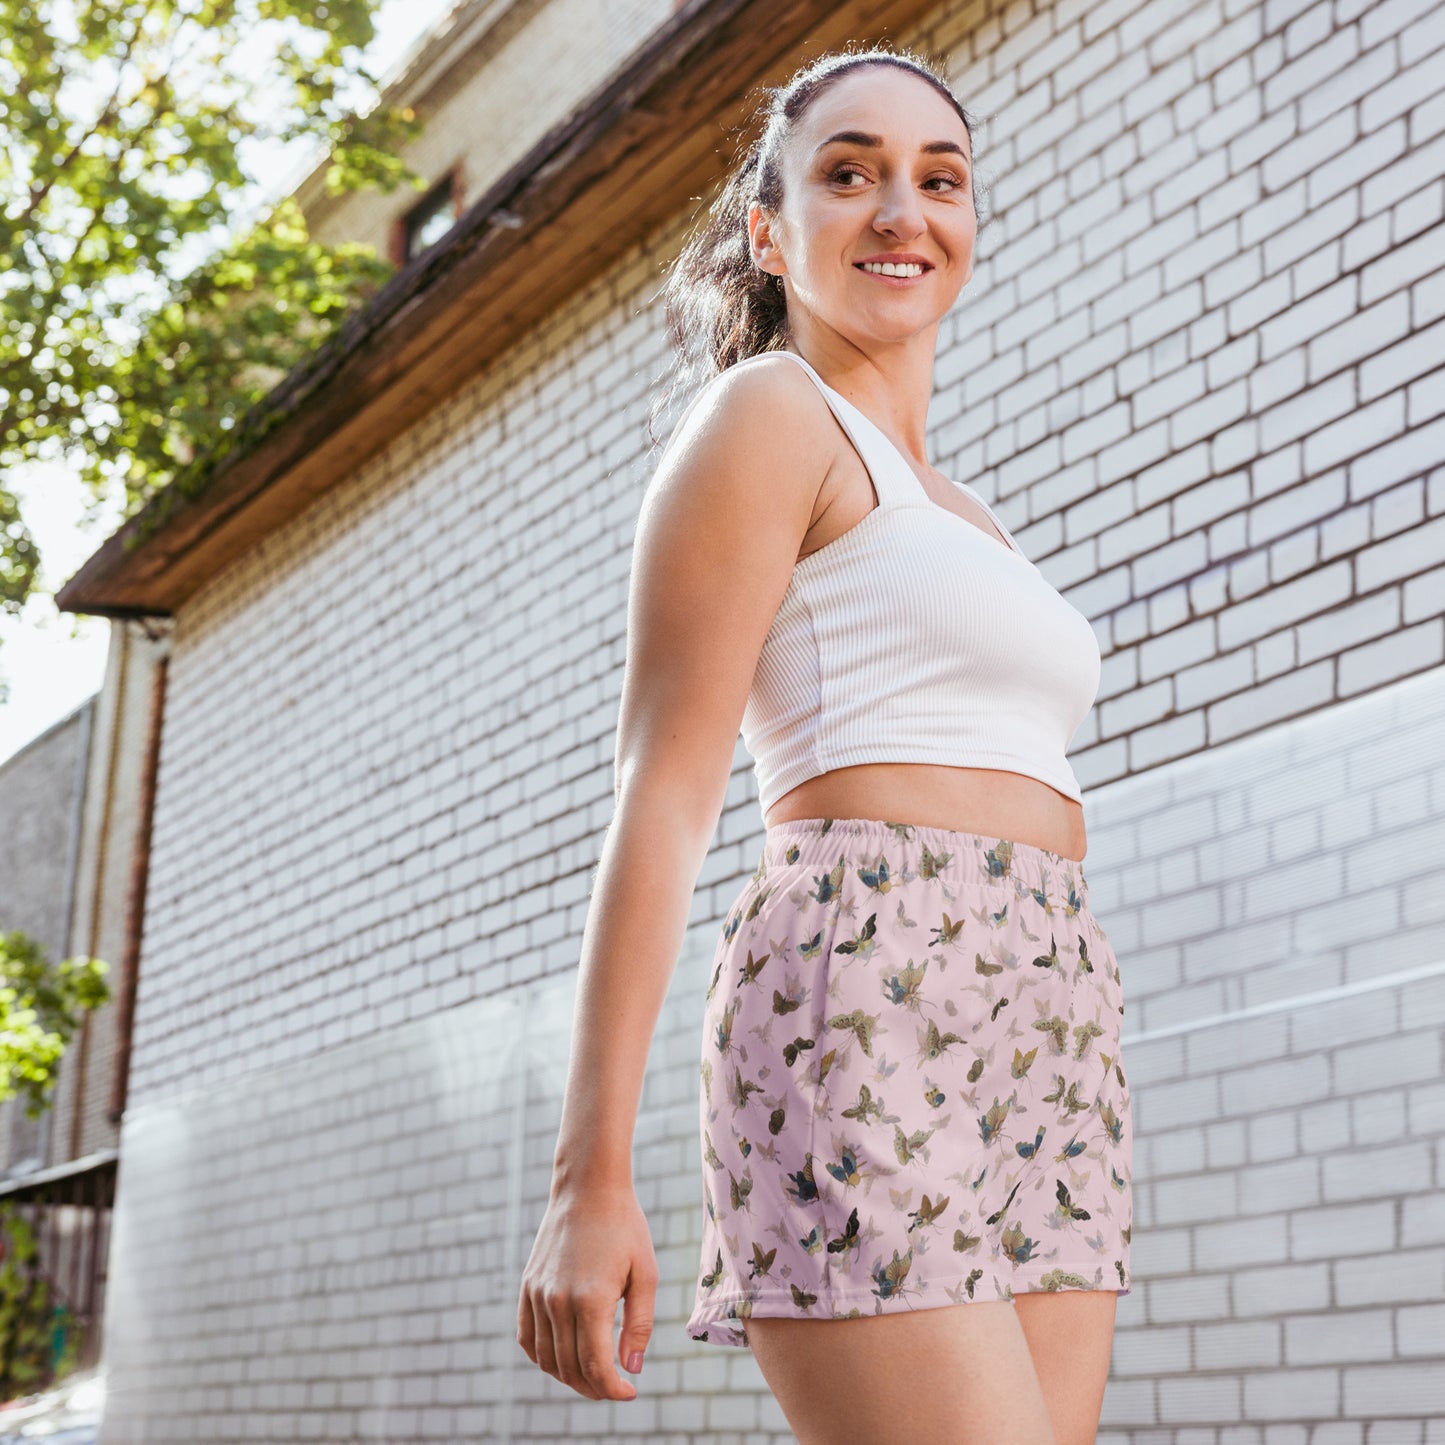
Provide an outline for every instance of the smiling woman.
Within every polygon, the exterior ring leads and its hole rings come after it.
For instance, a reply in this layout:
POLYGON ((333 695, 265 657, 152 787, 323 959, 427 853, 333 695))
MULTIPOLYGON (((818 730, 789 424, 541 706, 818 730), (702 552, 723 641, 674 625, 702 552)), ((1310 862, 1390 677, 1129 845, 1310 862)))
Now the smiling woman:
POLYGON ((799 1441, 1076 1443, 1094 1439, 1111 1350, 1116 1296, 1130 1287, 1131 1133, 1120 1042, 1124 981, 1104 928, 1090 909, 1080 789, 1065 750, 1098 691, 1099 652, 1090 623, 1042 575, 984 500, 928 463, 925 427, 940 323, 971 278, 979 226, 971 120, 942 77, 915 57, 880 50, 825 56, 771 95, 764 126, 671 272, 666 310, 682 362, 709 373, 672 433, 644 499, 635 546, 617 756, 618 811, 593 897, 602 934, 590 927, 551 1203, 523 1278, 518 1343, 538 1365, 591 1398, 632 1398, 607 1358, 617 1297, 628 1301, 617 1356, 626 1364, 647 1343, 657 1274, 625 1160, 661 980, 642 999, 623 920, 687 915, 687 883, 716 829, 739 727, 754 759, 765 826, 758 866, 725 913, 705 999, 698 1104, 704 1205, 691 1338, 751 1350, 799 1441))

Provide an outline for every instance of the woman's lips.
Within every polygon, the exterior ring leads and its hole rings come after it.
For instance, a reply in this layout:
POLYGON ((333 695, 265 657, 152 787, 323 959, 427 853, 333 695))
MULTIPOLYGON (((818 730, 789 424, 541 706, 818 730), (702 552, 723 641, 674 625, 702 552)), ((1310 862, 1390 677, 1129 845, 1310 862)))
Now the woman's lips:
POLYGON ((855 263, 855 268, 870 279, 890 285, 896 288, 906 288, 914 286, 925 280, 931 273, 932 267, 925 267, 920 274, 913 276, 895 276, 866 270, 862 263, 855 263))

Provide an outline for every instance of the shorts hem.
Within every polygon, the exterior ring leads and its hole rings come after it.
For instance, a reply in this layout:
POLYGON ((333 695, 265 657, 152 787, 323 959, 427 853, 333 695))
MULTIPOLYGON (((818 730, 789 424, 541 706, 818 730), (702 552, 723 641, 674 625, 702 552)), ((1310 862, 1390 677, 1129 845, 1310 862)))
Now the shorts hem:
MULTIPOLYGON (((758 1294, 735 1292, 710 1298, 705 1313, 696 1311, 686 1321, 688 1337, 702 1342, 751 1348, 743 1332, 748 1317, 725 1313, 730 1306, 751 1303, 751 1317, 831 1320, 855 1316, 828 1312, 880 1301, 875 1291, 864 1289, 820 1294, 812 1311, 800 1312, 788 1292, 774 1291, 758 1294), (770 1308, 782 1304, 784 1309, 770 1308)), ((927 1281, 939 1290, 920 1300, 907 1296, 885 1301, 873 1314, 923 1310, 961 1304, 991 1302, 1031 1293, 1106 1292, 1121 1296, 1132 1292, 1132 1276, 1126 1285, 1062 1283, 1049 1288, 1042 1281, 1056 1271, 1085 1277, 1099 1266, 1096 1258, 1083 1268, 1054 1263, 1051 1269, 1018 1282, 1005 1281, 1001 1275, 993 1275, 994 1294, 990 1294, 982 1287, 991 1282, 985 1277, 975 1281, 976 1293, 958 1300, 943 1292, 949 1287, 967 1284, 968 1275, 927 1281), (999 1282, 1004 1282, 1007 1293, 998 1293, 999 1282)))

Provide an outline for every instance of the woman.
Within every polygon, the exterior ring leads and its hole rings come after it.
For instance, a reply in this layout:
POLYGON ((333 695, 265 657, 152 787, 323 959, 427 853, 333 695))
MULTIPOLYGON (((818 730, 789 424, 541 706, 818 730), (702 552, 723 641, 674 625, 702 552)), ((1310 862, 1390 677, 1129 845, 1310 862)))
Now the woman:
POLYGON ((652 1327, 657 1266, 631 1181, 631 1137, 649 1043, 724 796, 739 726, 756 763, 766 830, 761 860, 725 918, 707 992, 699 1097, 705 1216, 691 1337, 750 1349, 800 1441, 1084 1442, 1095 1438, 1119 1293, 1127 1291, 1131 1218, 1129 1106, 1118 1042, 1123 1003, 1116 959, 1087 902, 1081 793, 1063 751, 1094 700, 1101 661, 1090 623, 1049 586, 982 499, 928 465, 923 439, 939 325, 971 276, 977 224, 971 121, 944 81, 914 56, 880 50, 825 56, 774 94, 766 126, 672 273, 668 313, 682 351, 701 345, 716 372, 679 421, 645 499, 637 533, 617 755, 617 812, 605 844, 583 949, 575 1038, 549 1204, 522 1281, 518 1342, 535 1363, 588 1398, 635 1399, 609 1358, 616 1301, 625 1300, 617 1359, 635 1374, 652 1327))

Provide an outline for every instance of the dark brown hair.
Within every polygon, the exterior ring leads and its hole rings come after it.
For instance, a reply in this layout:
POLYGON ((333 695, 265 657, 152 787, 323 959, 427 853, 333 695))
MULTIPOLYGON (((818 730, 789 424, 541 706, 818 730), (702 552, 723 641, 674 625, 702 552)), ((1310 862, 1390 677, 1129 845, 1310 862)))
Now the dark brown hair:
MULTIPOLYGON (((890 65, 918 76, 936 88, 955 109, 968 131, 972 152, 976 125, 937 68, 918 53, 875 47, 864 50, 828 52, 795 73, 783 87, 762 87, 760 133, 746 145, 701 224, 696 226, 670 270, 663 289, 666 327, 676 355, 669 386, 655 398, 647 426, 654 448, 660 441, 652 427, 680 386, 690 391, 743 359, 782 346, 787 338, 787 308, 781 277, 762 271, 752 260, 747 219, 753 201, 776 214, 783 199, 780 157, 795 124, 817 97, 844 74, 867 65, 890 65)), ((971 166, 974 210, 979 214, 981 194, 976 172, 971 166)))

